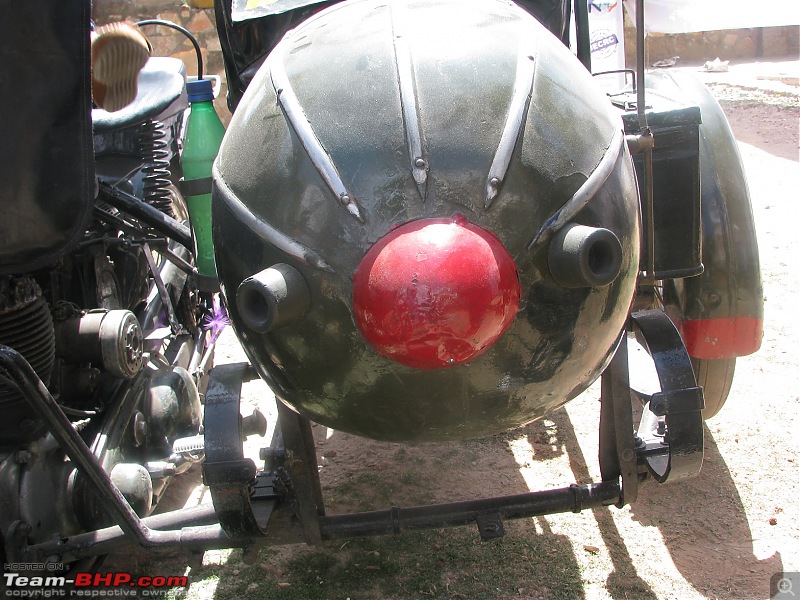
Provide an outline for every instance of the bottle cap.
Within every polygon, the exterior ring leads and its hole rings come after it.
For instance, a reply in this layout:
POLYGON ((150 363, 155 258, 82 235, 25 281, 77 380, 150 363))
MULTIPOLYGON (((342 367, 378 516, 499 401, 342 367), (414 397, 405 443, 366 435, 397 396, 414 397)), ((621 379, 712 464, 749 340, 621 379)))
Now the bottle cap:
POLYGON ((212 80, 208 79, 199 79, 201 80, 187 82, 187 92, 189 103, 194 102, 214 100, 212 80))

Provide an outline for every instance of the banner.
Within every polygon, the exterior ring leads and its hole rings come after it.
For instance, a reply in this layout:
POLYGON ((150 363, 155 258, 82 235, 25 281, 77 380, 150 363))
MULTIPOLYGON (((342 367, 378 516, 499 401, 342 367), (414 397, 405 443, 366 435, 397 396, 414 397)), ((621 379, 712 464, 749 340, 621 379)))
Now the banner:
MULTIPOLYGON (((625 68, 623 10, 623 4, 621 0, 595 0, 589 2, 588 9, 592 73, 619 70, 625 68)), ((626 83, 624 75, 599 77, 597 81, 606 92, 613 93, 622 89, 626 83)))

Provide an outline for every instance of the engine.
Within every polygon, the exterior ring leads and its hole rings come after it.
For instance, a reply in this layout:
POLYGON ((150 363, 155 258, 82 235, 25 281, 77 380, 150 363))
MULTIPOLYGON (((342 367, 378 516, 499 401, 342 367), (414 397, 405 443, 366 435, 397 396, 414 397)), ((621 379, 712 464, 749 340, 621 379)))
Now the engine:
POLYGON ((336 5, 303 23, 277 44, 248 88, 229 127, 215 169, 214 233, 218 271, 233 323, 249 357, 280 398, 312 420, 340 430, 381 440, 414 441, 468 438, 498 432, 539 418, 580 393, 598 376, 615 349, 629 313, 638 269, 639 221, 637 184, 618 115, 577 59, 535 19, 512 3, 499 0, 390 3, 359 0, 336 5))
POLYGON ((171 239, 175 230, 192 240, 188 227, 172 218, 171 206, 184 207, 180 194, 170 195, 170 160, 176 157, 178 134, 187 105, 183 62, 166 59, 151 61, 140 78, 139 99, 114 114, 92 109, 89 91, 89 2, 62 4, 31 2, 7 8, 2 34, 3 73, 30 102, 19 103, 20 94, 6 99, 16 118, 1 121, 3 137, 17 141, 1 152, 0 161, 7 166, 0 189, 4 217, 0 226, 0 499, 0 553, 5 563, 21 546, 113 524, 107 503, 73 460, 75 445, 64 444, 64 435, 72 435, 92 453, 94 474, 112 482, 139 516, 146 516, 159 501, 173 476, 202 459, 202 443, 196 443, 202 417, 200 392, 213 352, 206 356, 205 332, 198 322, 207 300, 191 282, 190 242, 171 239), (40 34, 33 43, 20 24, 38 22, 40 34), (30 56, 30 62, 4 59, 22 52, 30 56), (157 225, 166 220, 164 232, 157 225))

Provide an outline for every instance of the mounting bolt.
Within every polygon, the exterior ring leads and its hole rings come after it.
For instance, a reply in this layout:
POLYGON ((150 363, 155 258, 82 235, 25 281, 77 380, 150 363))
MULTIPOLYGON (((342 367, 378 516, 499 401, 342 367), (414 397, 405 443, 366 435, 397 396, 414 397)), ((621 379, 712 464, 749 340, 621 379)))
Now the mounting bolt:
POLYGON ((263 447, 259 449, 259 458, 266 463, 268 467, 274 470, 277 467, 282 464, 286 457, 285 449, 270 446, 268 447, 263 447))
POLYGON ((146 442, 148 430, 148 425, 145 417, 142 412, 136 411, 133 416, 131 424, 132 433, 135 446, 141 446, 146 442))
POLYGON ((299 459, 291 459, 288 464, 288 470, 290 474, 295 475, 299 475, 304 472, 305 468, 303 461, 299 459))
POLYGON ((242 418, 242 434, 246 437, 253 435, 258 435, 262 437, 266 434, 268 424, 266 418, 258 409, 254 409, 251 415, 242 418))

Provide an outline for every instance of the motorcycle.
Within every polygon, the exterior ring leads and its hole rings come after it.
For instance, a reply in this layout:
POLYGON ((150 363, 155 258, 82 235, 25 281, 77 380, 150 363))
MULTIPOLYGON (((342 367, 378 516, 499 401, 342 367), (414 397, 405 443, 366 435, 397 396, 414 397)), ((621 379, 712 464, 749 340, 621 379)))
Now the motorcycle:
MULTIPOLYGON (((644 482, 666 483, 697 474, 703 461, 703 421, 721 408, 729 391, 735 358, 759 349, 763 315, 758 255, 746 183, 732 135, 720 108, 700 84, 669 74, 644 74, 643 1, 637 2, 637 69, 627 73, 633 88, 606 95, 592 76, 586 2, 574 2, 576 55, 569 52, 570 3, 532 0, 338 1, 281 0, 266 4, 216 0, 215 11, 234 114, 213 171, 213 229, 219 290, 250 362, 216 366, 209 375, 199 435, 198 382, 193 365, 204 366, 203 335, 191 327, 202 299, 186 276, 191 244, 173 218, 152 210, 176 201, 134 202, 116 186, 100 183, 102 204, 86 203, 101 225, 87 227, 73 208, 61 224, 59 246, 45 246, 32 229, 3 246, 4 267, 40 286, 42 311, 59 315, 94 305, 65 294, 70 282, 135 309, 148 339, 164 346, 143 345, 149 364, 127 380, 87 350, 66 352, 55 334, 56 376, 35 372, 22 351, 3 349, 3 377, 19 394, 1 404, 10 425, 2 430, 5 519, 1 524, 9 559, 38 563, 83 561, 136 543, 153 551, 176 548, 188 551, 330 540, 476 522, 483 540, 504 535, 503 520, 631 503, 644 482), (578 395, 601 376, 599 458, 602 481, 499 498, 326 516, 310 421, 373 439, 411 443, 483 436, 530 423, 578 395), (258 375, 276 392, 278 421, 260 467, 242 452, 244 437, 263 426, 240 415, 241 382, 258 375), (203 475, 212 503, 147 517, 161 482, 201 455, 203 475), (659 380, 656 391, 632 389, 627 347, 636 340, 650 353, 659 380), (64 396, 61 372, 77 363, 101 371, 101 394, 64 396), (31 497, 43 492, 66 499, 41 522, 31 497), (631 398, 641 402, 641 421, 634 427, 631 398), (158 241, 137 226, 139 220, 162 235, 158 241), (154 267, 153 249, 168 260, 154 267), (163 307, 168 318, 156 328, 163 307)), ((132 334, 116 354, 139 359, 132 334)), ((33 196, 24 206, 30 215, 44 213, 33 196)), ((83 174, 85 198, 92 181, 83 174)))
POLYGON ((212 282, 194 267, 194 243, 186 202, 177 185, 181 177, 180 140, 187 109, 186 70, 181 60, 151 57, 140 73, 137 96, 132 103, 116 113, 90 107, 88 49, 90 20, 88 3, 31 2, 23 4, 5 3, 3 76, 21 93, 4 101, 4 180, 1 195, 5 215, 0 245, 0 414, 0 529, 9 548, 20 538, 34 543, 108 526, 114 522, 80 464, 89 461, 139 516, 147 516, 156 507, 174 478, 202 460, 202 398, 213 361, 216 332, 209 331, 208 321, 223 319, 212 282), (33 407, 25 398, 33 385, 42 404, 33 407), (82 459, 66 458, 76 446, 82 449, 82 459), (38 31, 33 45, 23 23, 38 31))

